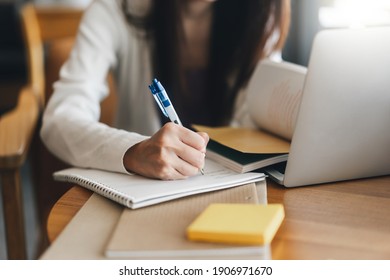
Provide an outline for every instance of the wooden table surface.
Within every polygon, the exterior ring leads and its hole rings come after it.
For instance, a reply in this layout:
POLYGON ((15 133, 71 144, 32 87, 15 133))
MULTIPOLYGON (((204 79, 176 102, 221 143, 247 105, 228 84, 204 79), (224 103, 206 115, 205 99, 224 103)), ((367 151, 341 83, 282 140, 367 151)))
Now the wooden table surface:
MULTIPOLYGON (((272 259, 390 259, 390 176, 357 180, 308 187, 293 188, 289 189, 280 186, 269 180, 267 181, 268 203, 283 203, 285 208, 286 216, 271 245, 272 259)), ((55 204, 49 216, 47 229, 50 241, 53 241, 92 194, 89 190, 76 186, 69 191, 55 204)))

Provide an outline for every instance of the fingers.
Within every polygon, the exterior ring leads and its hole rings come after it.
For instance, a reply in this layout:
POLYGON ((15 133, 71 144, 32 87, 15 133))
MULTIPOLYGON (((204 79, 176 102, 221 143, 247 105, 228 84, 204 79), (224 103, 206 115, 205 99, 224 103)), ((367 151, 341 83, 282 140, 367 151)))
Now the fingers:
POLYGON ((205 144, 204 148, 204 152, 206 152, 206 148, 209 141, 209 139, 210 139, 208 134, 204 132, 198 132, 198 133, 204 140, 205 144))
POLYGON ((209 140, 207 133, 201 132, 197 132, 197 133, 183 127, 182 126, 183 129, 180 134, 180 140, 187 145, 192 147, 197 150, 204 152, 206 151, 206 147, 209 140))
MULTIPOLYGON (((177 140, 173 148, 178 157, 184 161, 188 163, 194 167, 198 170, 203 168, 204 164, 206 148, 208 141, 208 135, 204 133, 199 134, 188 129, 183 127, 171 124, 168 124, 163 127, 167 130, 172 130, 175 132, 167 132, 171 134, 177 135, 177 140)), ((178 166, 176 166, 177 170, 184 170, 183 163, 184 162, 180 162, 178 166)), ((182 174, 187 175, 187 172, 182 174)), ((188 171, 188 168, 184 169, 188 171)), ((195 172, 191 175, 196 174, 195 172)))

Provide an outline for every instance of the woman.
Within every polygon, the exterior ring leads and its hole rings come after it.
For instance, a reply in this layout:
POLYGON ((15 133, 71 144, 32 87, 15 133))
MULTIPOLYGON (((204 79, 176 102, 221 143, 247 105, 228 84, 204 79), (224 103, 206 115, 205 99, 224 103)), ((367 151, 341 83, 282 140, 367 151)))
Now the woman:
POLYGON ((163 1, 129 0, 96 0, 90 6, 83 17, 76 43, 70 57, 61 70, 60 79, 54 86, 54 93, 45 111, 41 136, 48 148, 57 156, 75 166, 96 168, 119 172, 130 172, 161 179, 181 179, 195 175, 204 164, 204 157, 208 136, 203 133, 196 133, 187 128, 192 123, 210 125, 243 124, 246 116, 245 105, 245 87, 258 61, 262 58, 281 48, 287 33, 289 18, 289 0, 250 0, 246 1, 232 0, 167 0, 163 1), (165 87, 183 123, 184 127, 169 123, 162 125, 164 121, 148 89, 153 77, 157 77, 165 87), (109 70, 114 71, 119 99, 115 127, 110 127, 98 122, 100 114, 100 103, 107 95, 106 77, 109 70))

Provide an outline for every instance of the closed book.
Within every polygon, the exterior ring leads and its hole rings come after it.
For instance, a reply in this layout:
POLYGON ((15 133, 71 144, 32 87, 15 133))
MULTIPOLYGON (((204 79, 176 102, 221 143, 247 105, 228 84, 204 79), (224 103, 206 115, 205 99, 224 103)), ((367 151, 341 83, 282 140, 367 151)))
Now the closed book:
POLYGON ((217 244, 193 242, 187 239, 186 234, 186 229, 199 214, 211 203, 228 203, 257 204, 258 200, 256 188, 255 184, 249 184, 243 186, 201 194, 136 210, 125 209, 120 218, 107 245, 105 252, 106 257, 111 258, 146 259, 233 259, 240 258, 269 259, 269 247, 265 246, 255 245, 217 244))
POLYGON ((244 173, 252 171, 278 163, 287 161, 290 147, 289 141, 264 131, 247 128, 225 127, 210 127, 198 125, 192 125, 196 130, 208 133, 210 140, 207 147, 206 157, 238 173, 244 173))

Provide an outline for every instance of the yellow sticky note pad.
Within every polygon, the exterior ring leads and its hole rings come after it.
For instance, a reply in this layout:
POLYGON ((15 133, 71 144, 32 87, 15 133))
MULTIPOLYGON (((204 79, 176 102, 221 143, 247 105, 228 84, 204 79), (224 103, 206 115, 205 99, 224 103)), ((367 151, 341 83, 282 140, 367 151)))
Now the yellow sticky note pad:
POLYGON ((284 218, 284 209, 282 204, 255 205, 253 204, 215 204, 211 204, 191 223, 187 229, 187 238, 194 241, 202 241, 222 243, 263 245, 270 243, 282 222, 284 218))

